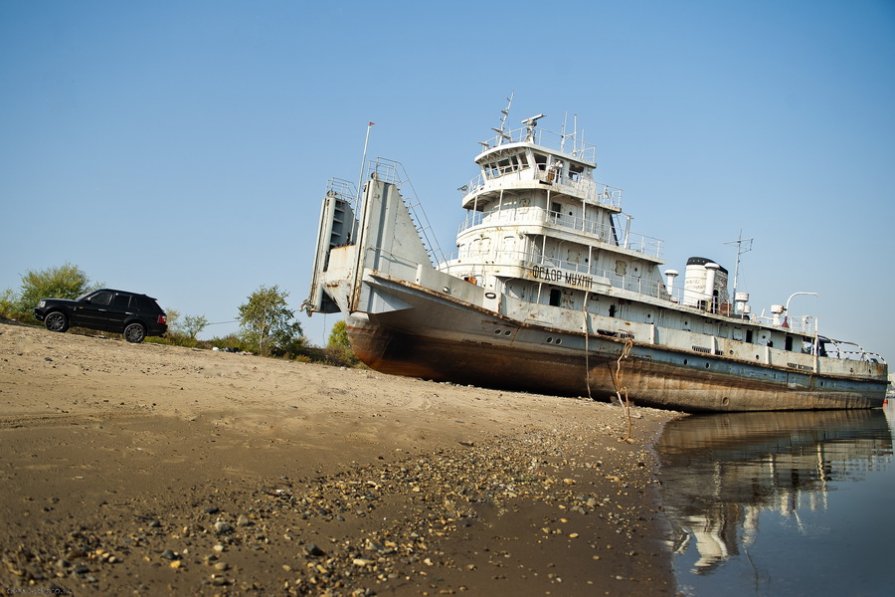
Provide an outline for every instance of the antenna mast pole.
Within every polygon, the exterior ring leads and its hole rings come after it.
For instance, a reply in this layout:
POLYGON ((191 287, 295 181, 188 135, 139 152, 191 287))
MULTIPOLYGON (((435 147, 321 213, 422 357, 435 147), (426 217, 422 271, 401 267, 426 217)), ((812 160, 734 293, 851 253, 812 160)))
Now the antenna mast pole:
POLYGON ((362 161, 360 169, 359 179, 356 194, 355 209, 359 208, 360 202, 360 196, 362 188, 364 168, 366 161, 366 157, 371 130, 375 123, 369 120, 367 127, 363 151, 362 161))
POLYGON ((738 304, 737 303, 736 295, 738 286, 738 273, 742 254, 746 253, 752 250, 752 243, 754 239, 742 239, 742 231, 741 229, 737 240, 724 244, 732 245, 737 244, 737 254, 733 284, 733 295, 734 305, 738 304))

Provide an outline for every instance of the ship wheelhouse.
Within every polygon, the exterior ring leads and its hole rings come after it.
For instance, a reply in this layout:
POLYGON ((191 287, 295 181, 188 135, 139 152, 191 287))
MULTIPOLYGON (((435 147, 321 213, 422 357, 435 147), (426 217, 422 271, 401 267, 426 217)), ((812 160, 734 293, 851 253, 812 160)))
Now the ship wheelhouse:
MULTIPOLYGON (((534 126, 535 118, 524 121, 526 128, 510 133, 500 133, 493 143, 483 143, 485 149, 474 159, 480 169, 479 176, 461 189, 465 192, 460 204, 468 212, 457 238, 457 258, 444 266, 442 270, 498 293, 502 292, 526 302, 582 309, 588 301, 585 294, 597 288, 615 288, 621 293, 646 293, 657 298, 668 298, 658 270, 660 242, 630 233, 630 218, 623 218, 621 206, 622 190, 595 182, 594 147, 576 147, 566 152, 562 140, 559 150, 548 148, 536 138, 534 126)), ((601 307, 592 299, 590 310, 601 309, 608 313, 620 307, 611 305, 601 307)))

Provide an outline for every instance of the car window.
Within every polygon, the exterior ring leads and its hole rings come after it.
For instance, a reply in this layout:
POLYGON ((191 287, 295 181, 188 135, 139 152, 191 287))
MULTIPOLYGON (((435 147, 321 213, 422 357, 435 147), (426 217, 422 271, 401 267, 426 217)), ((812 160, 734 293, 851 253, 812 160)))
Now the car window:
POLYGON ((113 293, 109 291, 100 291, 93 295, 94 296, 89 297, 88 302, 99 305, 109 305, 113 297, 113 293))
POLYGON ((144 312, 153 313, 162 313, 162 309, 158 305, 155 300, 147 296, 139 296, 140 306, 140 310, 144 312))
POLYGON ((113 301, 111 305, 114 309, 124 311, 128 309, 129 301, 131 296, 124 294, 116 294, 113 301))

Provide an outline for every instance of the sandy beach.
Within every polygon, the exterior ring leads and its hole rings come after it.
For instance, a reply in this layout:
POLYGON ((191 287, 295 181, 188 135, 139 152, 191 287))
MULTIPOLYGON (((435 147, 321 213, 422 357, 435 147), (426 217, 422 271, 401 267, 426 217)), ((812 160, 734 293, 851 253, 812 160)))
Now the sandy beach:
POLYGON ((129 345, 117 337, 99 338, 0 323, 0 554, 0 590, 3 594, 364 595, 675 595, 675 588, 654 472, 657 465, 650 447, 665 424, 679 414, 644 408, 634 409, 632 438, 625 438, 628 425, 621 407, 586 400, 497 391, 388 376, 375 372, 152 344, 129 345))

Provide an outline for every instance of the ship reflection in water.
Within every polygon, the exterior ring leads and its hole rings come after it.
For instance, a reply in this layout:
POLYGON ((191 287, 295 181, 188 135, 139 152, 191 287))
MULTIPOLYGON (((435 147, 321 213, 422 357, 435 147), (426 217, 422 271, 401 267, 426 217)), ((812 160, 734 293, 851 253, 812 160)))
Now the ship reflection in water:
POLYGON ((858 594, 890 594, 888 567, 895 538, 895 471, 893 463, 892 405, 880 410, 753 413, 692 416, 667 425, 657 446, 663 502, 670 526, 675 571, 681 594, 695 595, 858 594))

